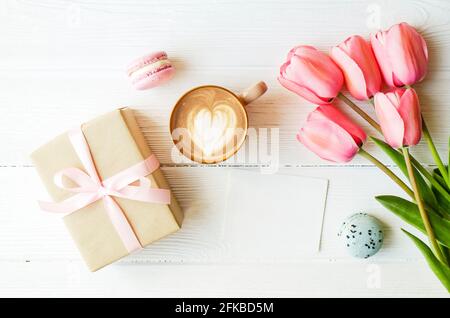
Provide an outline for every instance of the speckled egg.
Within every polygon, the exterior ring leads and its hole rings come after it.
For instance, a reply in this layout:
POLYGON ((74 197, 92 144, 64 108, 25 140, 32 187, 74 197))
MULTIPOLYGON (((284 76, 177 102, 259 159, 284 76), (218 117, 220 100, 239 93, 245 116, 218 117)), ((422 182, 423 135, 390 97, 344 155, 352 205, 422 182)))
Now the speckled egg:
POLYGON ((383 244, 383 239, 384 237, 382 227, 380 221, 374 217, 364 213, 356 213, 347 218, 343 223, 338 234, 349 253, 351 255, 358 258, 367 258, 376 254, 383 244))

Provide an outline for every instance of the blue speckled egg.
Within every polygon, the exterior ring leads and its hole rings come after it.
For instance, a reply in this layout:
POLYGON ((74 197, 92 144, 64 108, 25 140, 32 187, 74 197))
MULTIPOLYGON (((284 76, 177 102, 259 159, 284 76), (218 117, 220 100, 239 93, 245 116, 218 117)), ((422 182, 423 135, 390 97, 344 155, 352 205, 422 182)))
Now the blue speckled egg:
POLYGON ((338 234, 349 253, 351 255, 358 258, 367 258, 376 254, 382 245, 384 236, 381 224, 378 219, 365 213, 356 213, 347 218, 343 223, 338 234))

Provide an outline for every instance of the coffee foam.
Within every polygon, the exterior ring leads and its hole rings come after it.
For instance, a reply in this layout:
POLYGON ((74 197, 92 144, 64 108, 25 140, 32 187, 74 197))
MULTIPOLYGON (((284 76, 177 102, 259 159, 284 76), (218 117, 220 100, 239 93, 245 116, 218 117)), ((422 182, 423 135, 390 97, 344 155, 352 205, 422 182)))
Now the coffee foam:
POLYGON ((174 140, 178 140, 177 145, 181 152, 194 160, 201 162, 219 162, 232 155, 238 149, 245 139, 245 133, 247 126, 247 121, 245 111, 243 110, 239 101, 234 95, 223 89, 216 87, 201 87, 187 94, 178 102, 171 119, 171 124, 172 134, 176 128, 178 135, 182 129, 182 138, 177 138, 173 135, 174 140))

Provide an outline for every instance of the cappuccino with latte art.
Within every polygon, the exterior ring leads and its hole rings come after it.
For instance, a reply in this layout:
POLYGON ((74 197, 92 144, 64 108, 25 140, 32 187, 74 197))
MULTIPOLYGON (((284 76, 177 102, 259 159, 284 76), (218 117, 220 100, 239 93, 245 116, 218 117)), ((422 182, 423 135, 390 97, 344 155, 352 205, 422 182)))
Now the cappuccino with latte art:
POLYGON ((265 84, 259 83, 239 97, 225 88, 217 86, 204 86, 198 87, 188 92, 181 97, 175 106, 170 119, 170 128, 175 145, 183 155, 197 162, 204 163, 215 163, 223 161, 230 157, 241 147, 245 140, 248 126, 247 114, 245 110, 244 105, 260 96, 266 89, 265 84))

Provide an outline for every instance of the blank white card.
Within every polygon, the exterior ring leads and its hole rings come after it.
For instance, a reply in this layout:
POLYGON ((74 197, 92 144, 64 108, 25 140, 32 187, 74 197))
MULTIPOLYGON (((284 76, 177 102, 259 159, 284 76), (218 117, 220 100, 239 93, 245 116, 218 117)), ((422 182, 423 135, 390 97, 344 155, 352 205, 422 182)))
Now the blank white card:
POLYGON ((311 254, 317 253, 319 249, 328 184, 328 180, 316 178, 276 174, 264 174, 257 172, 238 170, 232 170, 229 176, 229 187, 227 203, 225 210, 226 225, 225 230, 225 240, 233 257, 242 260, 295 260, 311 254))
POLYGON ((291 261, 300 260, 318 252, 319 248, 327 191, 328 181, 324 179, 278 174, 262 174, 259 169, 252 171, 237 169, 222 169, 208 168, 195 170, 194 175, 182 175, 193 170, 175 168, 164 170, 169 177, 186 180, 186 188, 196 187, 196 197, 181 197, 185 214, 185 218, 181 230, 149 246, 142 252, 133 256, 133 260, 179 263, 243 262, 248 261, 291 261))

